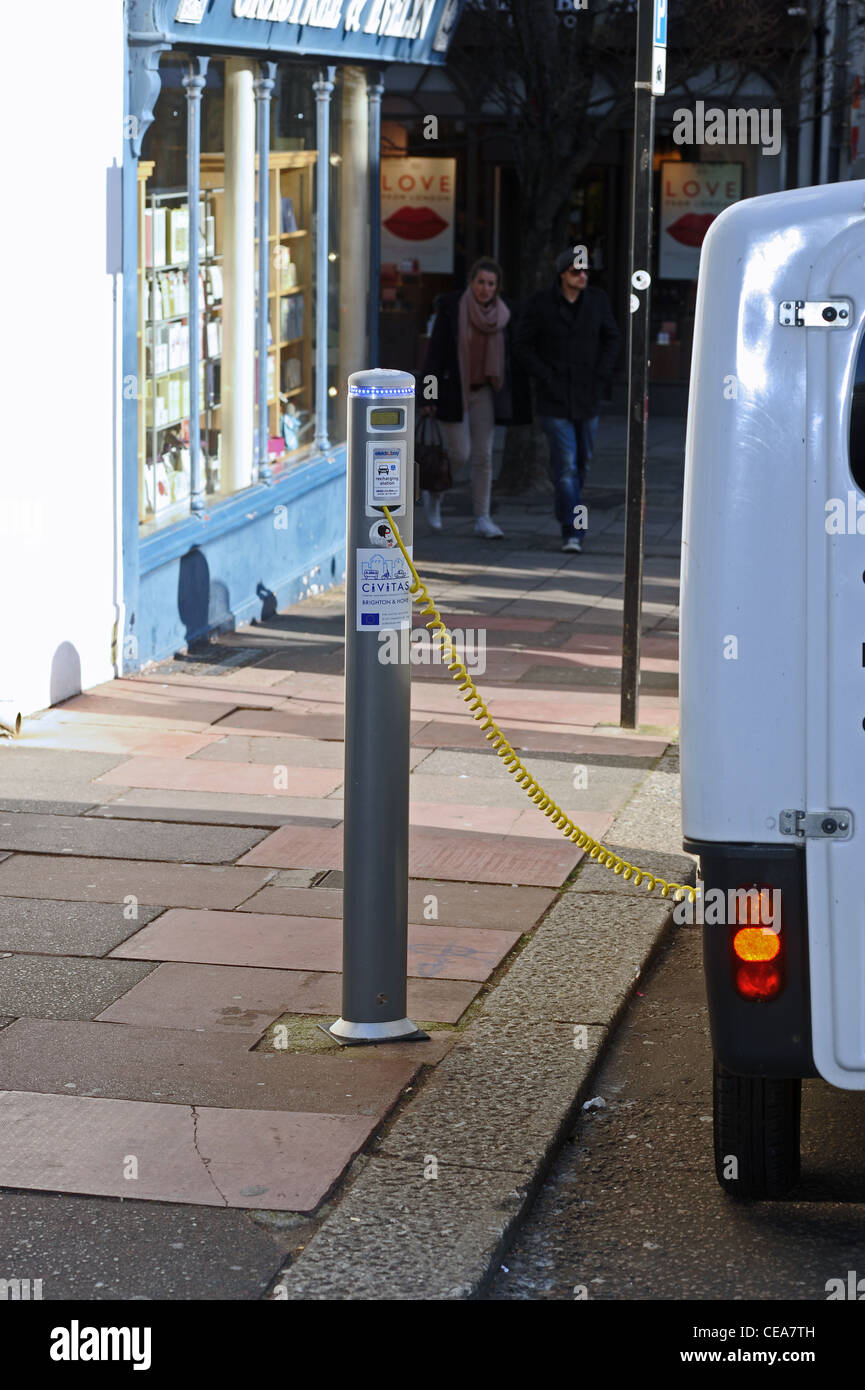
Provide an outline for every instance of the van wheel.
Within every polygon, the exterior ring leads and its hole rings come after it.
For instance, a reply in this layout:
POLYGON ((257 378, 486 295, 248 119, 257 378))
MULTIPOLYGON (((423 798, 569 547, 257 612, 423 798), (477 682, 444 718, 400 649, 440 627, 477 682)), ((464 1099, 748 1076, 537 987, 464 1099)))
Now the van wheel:
POLYGON ((716 1175, 721 1186, 729 1194, 746 1198, 769 1198, 782 1196, 798 1182, 800 1170, 800 1130, 801 1080, 738 1075, 729 1071, 715 1058, 713 1093, 714 1144, 716 1175))

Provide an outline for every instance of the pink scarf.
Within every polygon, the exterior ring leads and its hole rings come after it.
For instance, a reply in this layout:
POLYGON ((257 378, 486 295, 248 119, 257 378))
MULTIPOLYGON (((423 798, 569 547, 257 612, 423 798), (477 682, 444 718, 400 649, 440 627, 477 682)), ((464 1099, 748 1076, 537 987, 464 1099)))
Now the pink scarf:
POLYGON ((458 356, 464 409, 468 408, 470 384, 470 331, 483 335, 485 348, 484 359, 484 376, 488 378, 495 392, 500 390, 504 381, 505 357, 503 331, 511 316, 510 311, 497 294, 488 305, 480 305, 469 286, 462 295, 459 304, 458 337, 458 356))

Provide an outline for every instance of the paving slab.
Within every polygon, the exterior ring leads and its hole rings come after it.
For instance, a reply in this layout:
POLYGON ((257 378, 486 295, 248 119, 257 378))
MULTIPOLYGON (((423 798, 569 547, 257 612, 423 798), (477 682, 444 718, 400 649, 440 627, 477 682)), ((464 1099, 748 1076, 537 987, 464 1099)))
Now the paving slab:
POLYGON ((151 789, 262 795, 275 795, 284 799, 296 796, 324 797, 342 783, 343 771, 319 767, 290 767, 273 762, 266 766, 247 763, 203 762, 195 759, 155 758, 141 756, 131 759, 98 780, 102 783, 119 783, 126 787, 151 789))
MULTIPOLYGON (((409 880, 408 916, 414 921, 433 920, 442 925, 494 929, 506 928, 526 932, 532 928, 556 897, 554 891, 539 888, 450 882, 434 880, 409 880)), ((283 885, 282 874, 240 906, 240 911, 254 911, 292 915, 343 918, 342 876, 340 871, 332 871, 310 891, 283 885)))
MULTIPOLYGON (((621 667, 622 644, 620 639, 610 634, 592 634, 582 630, 568 636, 562 644, 561 651, 594 658, 596 663, 600 664, 602 658, 617 661, 621 667)), ((667 658, 675 664, 678 656, 678 640, 673 636, 662 635, 660 636, 647 636, 641 640, 641 662, 667 658)))
POLYGON ((231 1108, 371 1115, 383 1118, 429 1058, 422 1050, 395 1057, 384 1048, 342 1049, 325 1056, 249 1051, 236 1036, 125 1026, 116 1023, 21 1019, 0 1034, 0 1069, 6 1089, 82 1095, 231 1108))
POLYGON ((462 803, 459 798, 451 802, 446 799, 425 801, 413 797, 410 802, 410 825, 412 830, 428 828, 471 834, 478 833, 501 838, 514 831, 515 824, 521 812, 516 806, 462 803))
MULTIPOLYGON (((584 751, 616 754, 621 740, 610 736, 610 731, 604 728, 596 733, 591 725, 557 730, 544 725, 511 719, 503 730, 517 752, 549 753, 560 752, 576 755, 584 751)), ((461 749, 476 751, 484 748, 484 737, 470 721, 453 719, 454 721, 432 720, 414 740, 417 746, 446 751, 461 749)), ((666 745, 662 738, 645 737, 633 739, 629 752, 638 755, 659 757, 666 745)))
MULTIPOLYGON (((167 963, 161 965, 98 1016, 98 1021, 123 1023, 145 1027, 195 1030, 236 1035, 250 1044, 260 1037, 273 1021, 285 1013, 319 1015, 334 1019, 341 1015, 342 981, 341 974, 235 967, 167 963)), ((407 994, 408 1014, 417 1021, 456 1023, 472 1001, 478 989, 477 983, 438 979, 409 979, 407 994)), ((387 1049, 421 1047, 428 1050, 427 1043, 387 1044, 387 1049)))
POLYGON ((314 1211, 376 1125, 370 1117, 189 1106, 63 1095, 0 1091, 0 1124, 5 1138, 0 1150, 0 1186, 121 1197, 129 1199, 286 1211, 314 1211), (136 1160, 138 1177, 127 1178, 130 1157, 136 1160))
POLYGON ((272 1235, 241 1210, 120 1201, 114 1199, 27 1192, 0 1192, 0 1224, 4 1267, 29 1270, 43 1279, 43 1301, 112 1302, 149 1301, 156 1298, 174 1301, 253 1300, 261 1298, 277 1272, 282 1253, 272 1235))
POLYGON ((191 706, 185 715, 173 717, 169 714, 158 712, 156 706, 151 706, 151 712, 147 714, 124 709, 126 702, 115 702, 121 708, 103 712, 104 701, 99 697, 94 697, 94 708, 86 713, 73 709, 67 710, 62 705, 52 712, 56 718, 58 730, 67 724, 74 729, 84 722, 88 725, 98 725, 119 730, 143 730, 158 733, 173 733, 202 734, 211 730, 208 720, 192 718, 195 708, 191 706))
MULTIPOLYGON (((292 917, 248 912, 236 913, 178 909, 167 912, 116 948, 111 956, 122 959, 250 966, 276 969, 338 972, 342 961, 342 923, 331 919, 292 917)), ((445 927, 439 924, 408 925, 408 972, 409 976, 484 981, 519 940, 520 932, 445 927)))
POLYGON ((194 826, 169 826, 151 822, 142 826, 115 821, 107 823, 89 818, 7 813, 0 812, 0 845, 3 849, 43 854, 69 854, 103 857, 206 864, 232 863, 264 837, 264 831, 221 828, 202 829, 194 826))
POLYGON ((193 757, 193 761, 216 761, 232 763, 265 764, 271 768, 276 764, 294 767, 343 770, 344 746, 341 742, 316 740, 302 737, 256 736, 233 736, 229 735, 210 743, 193 757))
POLYGON ((144 683, 165 684, 172 690, 179 685, 218 691, 224 690, 228 696, 266 693, 269 687, 281 680, 281 672, 264 669, 260 664, 250 665, 240 664, 239 668, 218 673, 205 674, 203 666, 196 674, 189 669, 179 670, 169 662, 160 664, 158 669, 150 673, 140 673, 134 678, 144 683))
MULTIPOLYGON (((344 713, 340 702, 339 709, 324 711, 262 711, 258 713, 240 710, 221 721, 219 727, 223 731, 253 736, 270 735, 280 736, 296 734, 310 739, 343 741, 345 729, 344 713)), ((413 740, 421 731, 426 721, 414 718, 411 723, 411 736, 413 740)))
POLYGON ((280 794, 268 796, 206 792, 172 791, 139 789, 120 793, 111 799, 85 809, 89 816, 118 819, 172 821, 181 823, 272 827, 284 825, 306 825, 311 828, 337 825, 341 820, 341 804, 320 798, 290 797, 280 794))
MULTIPOLYGON (((575 756, 572 765, 526 760, 529 772, 543 787, 546 792, 576 816, 582 811, 604 811, 618 808, 644 776, 641 770, 584 764, 575 756)), ((427 769, 413 773, 410 779, 410 797, 413 802, 466 804, 472 807, 514 807, 522 810, 531 804, 518 780, 497 760, 486 763, 487 775, 479 775, 476 767, 454 775, 427 769)))
POLYGON ((74 750, 117 753, 127 757, 132 753, 140 752, 155 755, 174 755, 186 757, 218 739, 218 735, 209 731, 197 733, 174 733, 120 726, 87 723, 84 716, 74 721, 67 716, 64 720, 48 723, 43 717, 28 727, 28 747, 57 750, 74 750))
POLYGON ((209 684, 205 681, 180 682, 173 679, 161 680, 157 677, 143 678, 124 677, 93 688, 88 693, 116 697, 145 699, 149 702, 155 698, 172 702, 194 701, 200 703, 214 703, 224 706, 228 697, 235 706, 258 708, 269 708, 280 707, 283 702, 281 698, 260 692, 249 691, 242 694, 224 685, 209 684))
MULTIPOLYGON (((322 870, 305 868, 281 870, 275 872, 268 885, 276 888, 292 890, 307 889, 317 885, 322 876, 322 870)), ((289 912, 285 915, 315 916, 320 914, 310 912, 289 912)), ((247 904, 240 904, 241 908, 245 909, 247 904)), ((307 895, 307 904, 311 901, 307 895)), ((254 899, 258 894, 252 894, 254 899)), ((262 911, 262 909, 250 909, 262 911)))
MULTIPOLYGON (((507 634, 508 643, 521 640, 523 636, 533 638, 538 634, 547 632, 554 626, 551 622, 542 619, 519 621, 506 615, 485 614, 476 626, 481 626, 488 632, 507 634)), ((441 614, 442 621, 449 627, 466 628, 466 613, 442 609, 441 614)), ((416 610, 413 624, 414 630, 424 630, 425 622, 416 610)), ((541 566, 545 568, 544 561, 541 566)))
MULTIPOLYGON (((614 667, 569 666, 544 663, 526 667, 518 676, 519 686, 558 687, 567 687, 578 693, 592 690, 621 689, 621 671, 614 667)), ((660 672, 641 667, 641 692, 678 693, 678 675, 673 672, 660 672)))
POLYGON ((316 714, 303 710, 255 711, 240 710, 220 721, 220 731, 256 736, 297 734, 306 738, 343 740, 345 723, 343 711, 316 714))
POLYGON ((69 804, 85 803, 91 806, 103 798, 101 792, 92 785, 93 779, 106 772, 123 760, 122 755, 91 752, 67 751, 59 761, 55 750, 27 746, 27 724, 20 739, 0 744, 0 805, 16 810, 41 809, 49 810, 69 804), (51 803, 42 808, 40 802, 51 803))
POLYGON ((24 953, 102 957, 142 926, 150 922, 164 910, 161 906, 147 907, 130 903, 99 903, 61 902, 43 899, 0 897, 0 950, 24 953))
MULTIPOLYGON (((427 828, 412 830, 409 846, 409 873, 412 878, 439 878, 460 882, 520 883, 526 886, 556 887, 563 883, 583 853, 567 843, 539 843, 524 837, 503 839, 493 836, 458 834, 427 828)), ((342 830, 315 831, 284 828, 276 831, 240 861, 242 865, 267 865, 275 868, 300 867, 312 862, 324 868, 342 868, 342 830)), ((4 866, 0 865, 0 892, 3 884, 2 874, 4 866)))
POLYGON ((0 895, 30 898, 51 898, 64 901, 120 902, 132 895, 142 904, 171 907, 194 906, 232 908, 263 886, 270 876, 269 871, 223 866, 172 864, 153 864, 141 861, 14 854, 0 865, 0 895))
MULTIPOLYGON (((82 789, 82 799, 78 801, 58 801, 29 798, 6 797, 0 796, 0 812, 7 811, 26 813, 69 815, 84 815, 94 806, 96 798, 92 794, 94 789, 89 786, 82 789)), ((8 857, 4 853, 3 858, 8 857)))
POLYGON ((143 962, 57 957, 45 955, 10 955, 0 957, 0 1012, 18 1017, 24 1016, 91 1020, 151 972, 153 966, 143 962))
POLYGON ((214 723, 238 708, 240 701, 221 702, 208 699, 184 700, 165 698, 143 694, 136 696, 115 695, 110 696, 82 694, 55 707, 59 719, 71 714, 85 713, 91 716, 115 715, 128 720, 132 719, 169 721, 172 727, 183 729, 191 724, 205 726, 214 723))
MULTIPOLYGON (((512 834, 555 842, 568 842, 568 837, 562 835, 562 830, 535 808, 529 805, 526 810, 520 813, 514 825, 512 834)), ((564 808, 574 824, 597 841, 602 841, 614 819, 614 811, 582 811, 567 798, 564 798, 564 808)))

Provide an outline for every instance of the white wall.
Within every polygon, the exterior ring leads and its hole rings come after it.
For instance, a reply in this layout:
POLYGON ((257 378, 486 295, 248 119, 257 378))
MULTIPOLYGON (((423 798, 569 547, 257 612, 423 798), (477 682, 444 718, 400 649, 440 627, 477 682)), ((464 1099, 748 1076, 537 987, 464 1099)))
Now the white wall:
POLYGON ((113 474, 115 449, 119 447, 121 280, 106 271, 106 169, 123 156, 124 9, 119 0, 89 0, 84 6, 63 0, 40 0, 39 6, 15 4, 3 8, 7 76, 0 86, 0 128, 4 132, 0 232, 2 370, 0 381, 0 699, 15 700, 28 713, 111 676, 114 554, 113 474))

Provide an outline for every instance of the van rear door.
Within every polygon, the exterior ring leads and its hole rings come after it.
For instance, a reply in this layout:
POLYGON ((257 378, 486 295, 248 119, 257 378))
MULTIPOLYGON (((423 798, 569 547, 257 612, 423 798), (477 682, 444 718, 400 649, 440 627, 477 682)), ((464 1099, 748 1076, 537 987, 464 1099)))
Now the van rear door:
POLYGON ((865 1089, 865 336, 865 212, 816 254, 807 290, 808 306, 847 300, 849 304, 848 327, 838 327, 838 320, 778 330, 806 334, 807 443, 806 448, 807 536, 803 575, 798 556, 789 554, 790 583, 804 583, 808 660, 806 684, 806 806, 782 810, 808 812, 805 833, 813 1056, 819 1072, 829 1082, 845 1089, 865 1089))

